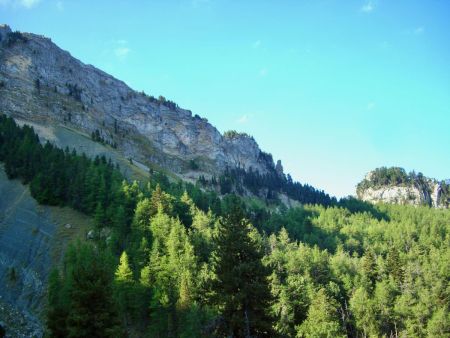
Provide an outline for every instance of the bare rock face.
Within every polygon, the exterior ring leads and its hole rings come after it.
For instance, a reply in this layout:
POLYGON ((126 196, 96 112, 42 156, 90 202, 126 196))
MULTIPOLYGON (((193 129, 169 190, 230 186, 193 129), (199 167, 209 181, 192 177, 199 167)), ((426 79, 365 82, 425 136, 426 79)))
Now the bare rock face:
POLYGON ((227 167, 237 167, 252 168, 263 173, 273 169, 273 160, 261 151, 253 138, 246 136, 226 138, 206 120, 162 98, 156 99, 143 93, 139 93, 131 89, 123 82, 90 65, 86 65, 58 47, 49 38, 27 33, 14 33, 4 24, 0 29, 0 111, 9 115, 30 121, 53 124, 61 124, 90 134, 97 131, 98 135, 106 142, 118 147, 125 155, 143 163, 156 163, 176 173, 186 172, 190 160, 195 160, 202 172, 215 173, 223 171, 227 167))
POLYGON ((281 176, 285 174, 284 173, 283 167, 281 161, 282 160, 278 160, 275 167, 276 172, 281 176))

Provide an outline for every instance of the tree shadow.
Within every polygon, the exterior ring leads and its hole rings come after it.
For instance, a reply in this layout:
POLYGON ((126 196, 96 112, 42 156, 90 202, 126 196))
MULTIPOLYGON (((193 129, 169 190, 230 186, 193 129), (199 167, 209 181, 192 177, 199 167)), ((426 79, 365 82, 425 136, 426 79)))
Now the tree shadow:
POLYGON ((366 212, 370 214, 379 221, 383 220, 389 222, 390 220, 389 216, 385 212, 381 211, 373 204, 369 202, 363 201, 351 196, 347 196, 349 197, 341 198, 338 203, 338 206, 342 207, 348 210, 352 213, 362 213, 366 212))

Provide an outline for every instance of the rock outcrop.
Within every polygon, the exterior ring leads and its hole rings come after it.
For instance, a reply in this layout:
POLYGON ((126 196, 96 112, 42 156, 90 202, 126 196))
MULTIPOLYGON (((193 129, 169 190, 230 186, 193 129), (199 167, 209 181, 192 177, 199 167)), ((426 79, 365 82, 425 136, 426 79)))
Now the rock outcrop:
POLYGON ((218 173, 229 167, 252 168, 262 173, 273 170, 274 164, 272 158, 261 151, 254 139, 246 135, 238 134, 233 137, 225 137, 205 119, 161 97, 157 99, 144 93, 134 91, 123 82, 90 65, 86 65, 55 45, 49 38, 33 34, 13 32, 4 24, 0 29, 0 112, 34 122, 61 124, 77 129, 89 134, 96 133, 105 142, 117 147, 126 156, 145 164, 156 163, 176 173, 187 172, 190 162, 195 160, 199 171, 206 173, 218 173))
POLYGON ((380 184, 378 179, 376 178, 378 169, 368 173, 365 178, 357 187, 357 194, 358 198, 364 201, 375 203, 381 202, 394 204, 425 205, 436 208, 449 208, 450 202, 449 185, 444 181, 440 182, 434 179, 424 177, 420 174, 417 176, 411 173, 407 175, 402 168, 394 168, 402 171, 406 178, 396 182, 389 182, 389 178, 386 182, 380 184))

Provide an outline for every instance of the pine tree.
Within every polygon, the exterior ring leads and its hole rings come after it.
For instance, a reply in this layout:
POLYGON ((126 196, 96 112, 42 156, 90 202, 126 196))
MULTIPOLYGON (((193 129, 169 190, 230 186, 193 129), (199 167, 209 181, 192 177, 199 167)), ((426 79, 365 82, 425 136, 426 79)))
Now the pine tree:
POLYGON ((363 280, 366 287, 369 292, 373 291, 378 274, 378 269, 376 259, 374 252, 370 249, 366 251, 366 252, 362 259, 362 264, 363 280))
POLYGON ((67 336, 66 323, 67 315, 68 315, 66 306, 64 306, 63 293, 63 283, 60 277, 59 271, 57 269, 53 269, 49 276, 48 285, 48 297, 47 318, 47 322, 48 336, 52 338, 63 338, 67 336))
POLYGON ((162 211, 168 215, 172 215, 173 211, 173 205, 174 199, 173 197, 162 190, 160 185, 158 184, 153 192, 150 201, 151 199, 152 211, 152 215, 156 214, 160 207, 161 209, 162 207, 162 211))
POLYGON ((101 203, 99 202, 98 202, 95 210, 94 219, 95 225, 98 230, 103 228, 105 226, 106 218, 105 211, 101 203))
POLYGON ((133 278, 133 273, 129 266, 128 257, 125 251, 121 254, 119 265, 116 270, 115 274, 114 285, 114 291, 118 306, 121 317, 126 326, 129 325, 133 316, 136 312, 136 303, 134 300, 133 296, 135 292, 135 284, 133 278))
POLYGON ((337 305, 334 300, 330 299, 327 295, 324 289, 320 289, 314 296, 308 311, 308 316, 305 322, 303 322, 298 331, 297 336, 298 337, 312 338, 345 337, 339 322, 339 319, 337 309, 337 305))
POLYGON ((391 247, 388 253, 386 261, 386 269, 388 274, 392 276, 396 283, 400 284, 403 280, 404 276, 404 272, 402 264, 400 260, 399 252, 398 251, 395 247, 391 247))
POLYGON ((356 326, 359 331, 363 333, 363 337, 375 337, 379 336, 377 327, 376 322, 376 311, 373 302, 365 288, 359 287, 353 294, 350 300, 350 308, 355 318, 356 326))
POLYGON ((113 204, 111 205, 112 211, 110 212, 113 216, 112 217, 111 216, 114 229, 117 233, 119 237, 119 239, 125 239, 128 234, 130 229, 129 226, 125 209, 123 205, 117 205, 113 204))
POLYGON ((208 262, 212 252, 213 248, 214 218, 211 212, 207 213, 207 214, 200 210, 196 208, 192 208, 192 224, 190 230, 190 237, 194 247, 196 255, 199 259, 200 262, 208 262))
POLYGON ((427 329, 428 337, 450 337, 450 312, 446 306, 437 308, 430 320, 428 322, 427 329))
POLYGON ((121 337, 122 335, 117 314, 112 296, 111 274, 109 270, 109 262, 105 254, 100 252, 88 244, 77 243, 76 247, 70 247, 68 255, 69 262, 66 262, 67 270, 66 282, 70 285, 69 295, 70 301, 69 315, 66 322, 68 333, 67 337, 71 338, 92 337, 121 337))
POLYGON ((132 282, 133 280, 133 274, 129 266, 128 256, 127 255, 125 251, 124 251, 121 256, 119 265, 115 273, 115 280, 118 282, 132 282))
POLYGON ((268 312, 271 301, 271 296, 268 284, 268 271, 261 262, 263 255, 251 235, 251 226, 244 218, 243 212, 236 200, 231 206, 229 215, 221 222, 216 240, 217 248, 215 262, 215 271, 217 279, 213 286, 216 296, 216 302, 220 309, 225 325, 220 329, 225 335, 235 337, 273 337, 272 319, 268 312))

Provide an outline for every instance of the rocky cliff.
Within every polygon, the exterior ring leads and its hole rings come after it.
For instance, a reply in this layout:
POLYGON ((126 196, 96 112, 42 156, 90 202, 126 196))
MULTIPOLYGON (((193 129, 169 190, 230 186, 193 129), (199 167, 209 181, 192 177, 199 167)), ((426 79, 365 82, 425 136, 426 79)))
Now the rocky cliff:
POLYGON ((7 25, 1 25, 0 30, 0 111, 9 115, 30 121, 57 125, 62 124, 89 134, 95 133, 99 139, 119 149, 125 156, 146 164, 155 163, 164 167, 175 173, 196 175, 192 169, 199 174, 209 174, 221 172, 227 167, 253 168, 262 173, 275 169, 272 158, 260 150, 254 139, 248 135, 235 133, 230 137, 223 135, 205 119, 195 115, 162 97, 157 98, 132 90, 123 82, 90 65, 84 64, 57 46, 48 38, 34 34, 13 32, 7 25))
POLYGON ((423 205, 438 208, 448 208, 450 204, 450 187, 447 181, 440 181, 425 177, 420 172, 419 174, 411 173, 407 174, 402 168, 379 168, 368 173, 363 181, 358 184, 357 189, 357 195, 359 199, 374 203, 380 202, 398 204, 423 205))

